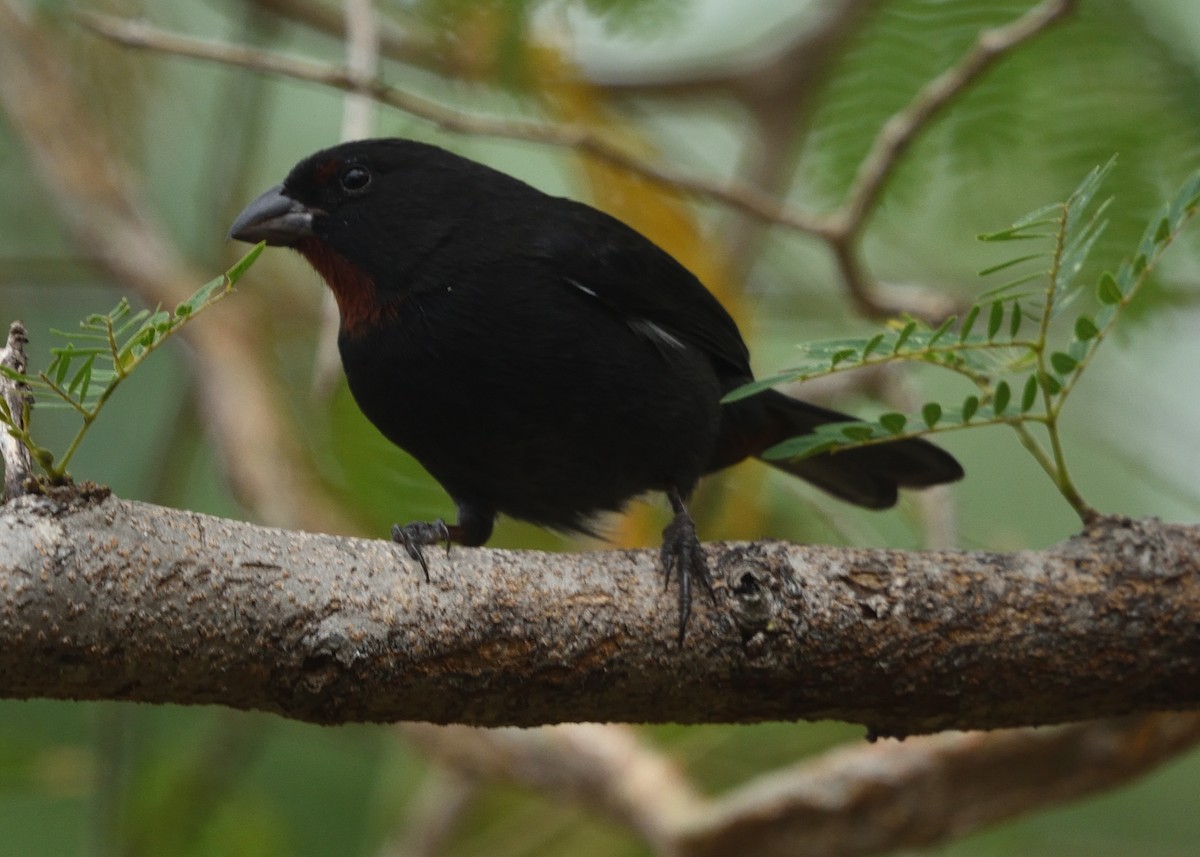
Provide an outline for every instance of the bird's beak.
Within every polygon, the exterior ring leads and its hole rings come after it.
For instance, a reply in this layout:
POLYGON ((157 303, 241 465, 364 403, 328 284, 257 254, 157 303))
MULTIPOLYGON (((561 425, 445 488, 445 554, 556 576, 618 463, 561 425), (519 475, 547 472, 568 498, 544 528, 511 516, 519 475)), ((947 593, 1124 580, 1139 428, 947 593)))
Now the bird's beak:
POLYGON ((262 241, 275 246, 289 246, 312 234, 313 210, 284 194, 282 185, 276 185, 263 193, 248 205, 237 217, 230 228, 228 237, 250 243, 262 241))

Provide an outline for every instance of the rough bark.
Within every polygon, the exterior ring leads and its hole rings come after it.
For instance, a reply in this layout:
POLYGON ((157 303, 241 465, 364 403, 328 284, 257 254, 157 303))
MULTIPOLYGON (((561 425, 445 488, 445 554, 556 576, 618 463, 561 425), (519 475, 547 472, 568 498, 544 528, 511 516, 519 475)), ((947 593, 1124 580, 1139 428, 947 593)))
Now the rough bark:
POLYGON ((653 551, 612 551, 565 555, 480 549, 433 552, 430 584, 391 543, 285 531, 126 501, 99 492, 23 497, 0 508, 0 695, 11 698, 46 697, 228 705, 322 723, 411 720, 495 726, 575 721, 739 722, 831 718, 859 722, 884 735, 1050 723, 1163 709, 1190 709, 1200 704, 1200 528, 1108 518, 1082 536, 1044 552, 902 552, 769 543, 708 545, 717 580, 717 604, 698 601, 685 644, 675 644, 674 593, 664 591, 653 551))
MULTIPOLYGON (((24 485, 32 474, 32 463, 30 454, 22 442, 6 427, 0 424, 0 458, 3 462, 4 476, 3 499, 8 500, 21 495, 25 490, 24 485)), ((26 410, 31 402, 27 385, 22 381, 0 374, 0 397, 3 397, 5 410, 22 430, 26 427, 26 410)), ((28 340, 25 328, 21 321, 14 321, 10 324, 6 344, 0 351, 0 365, 14 372, 24 374, 27 367, 27 358, 24 350, 28 340)))

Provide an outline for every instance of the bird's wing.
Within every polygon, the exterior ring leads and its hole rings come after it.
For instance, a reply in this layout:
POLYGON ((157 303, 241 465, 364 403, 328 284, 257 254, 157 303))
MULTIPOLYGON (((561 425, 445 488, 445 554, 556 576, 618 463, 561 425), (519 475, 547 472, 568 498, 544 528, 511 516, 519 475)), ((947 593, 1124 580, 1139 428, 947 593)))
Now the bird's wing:
POLYGON ((637 332, 652 340, 659 347, 679 347, 685 344, 700 349, 735 375, 750 375, 748 350, 733 319, 717 300, 690 271, 647 238, 616 219, 582 204, 560 205, 566 200, 556 200, 551 216, 542 221, 531 243, 535 257, 549 266, 556 280, 585 299, 596 301, 623 318, 637 332))

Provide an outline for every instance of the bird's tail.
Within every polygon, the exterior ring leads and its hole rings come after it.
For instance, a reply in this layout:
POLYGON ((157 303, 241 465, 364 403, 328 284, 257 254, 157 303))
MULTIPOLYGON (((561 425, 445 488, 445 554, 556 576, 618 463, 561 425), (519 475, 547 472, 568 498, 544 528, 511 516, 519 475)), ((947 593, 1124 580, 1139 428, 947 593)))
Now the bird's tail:
MULTIPOLYGON (((876 509, 888 508, 896 504, 899 488, 922 488, 958 480, 964 475, 961 465, 950 454, 923 439, 903 439, 880 444, 820 454, 802 459, 772 459, 766 463, 799 477, 835 496, 860 506, 876 509)), ((766 428, 751 454, 758 458, 762 451, 788 438, 809 433, 822 424, 855 420, 853 417, 791 398, 777 391, 769 390, 757 396, 766 415, 766 428)))

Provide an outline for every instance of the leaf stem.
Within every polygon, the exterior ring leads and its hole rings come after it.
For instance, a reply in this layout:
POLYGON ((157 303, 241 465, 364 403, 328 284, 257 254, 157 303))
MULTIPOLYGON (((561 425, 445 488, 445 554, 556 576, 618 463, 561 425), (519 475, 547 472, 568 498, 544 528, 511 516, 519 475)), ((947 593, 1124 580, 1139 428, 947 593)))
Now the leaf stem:
POLYGON ((1074 484, 1063 462, 1062 452, 1056 432, 1050 430, 1048 422, 1043 419, 1035 420, 1027 417, 1022 421, 1013 421, 1009 423, 1017 435, 1021 443, 1050 478, 1060 493, 1078 514, 1084 524, 1090 523, 1099 515, 1098 511, 1086 502, 1074 484), (1043 446, 1029 430, 1026 422, 1037 421, 1047 424, 1053 455, 1048 454, 1043 446))

